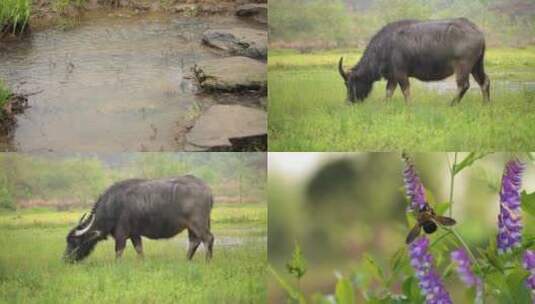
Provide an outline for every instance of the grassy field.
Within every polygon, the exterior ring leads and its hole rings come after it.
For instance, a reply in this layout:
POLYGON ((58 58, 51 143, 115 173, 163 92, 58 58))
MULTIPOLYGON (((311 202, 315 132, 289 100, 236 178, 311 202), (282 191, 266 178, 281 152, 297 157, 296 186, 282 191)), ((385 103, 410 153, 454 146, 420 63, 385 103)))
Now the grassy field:
POLYGON ((96 250, 82 263, 75 265, 67 265, 62 262, 61 257, 66 245, 65 238, 68 231, 77 221, 83 211, 58 212, 44 209, 28 209, 20 211, 0 213, 0 303, 217 303, 256 303, 265 301, 266 294, 265 269, 267 261, 266 236, 267 209, 265 204, 215 205, 212 216, 212 231, 215 236, 214 257, 211 263, 204 263, 204 249, 198 251, 192 262, 186 262, 187 236, 185 232, 170 240, 144 240, 145 259, 139 259, 129 243, 122 259, 115 262, 113 238, 98 244, 96 250))
POLYGON ((349 105, 345 102, 346 90, 335 66, 340 56, 344 56, 346 70, 358 60, 360 53, 356 50, 340 50, 301 54, 291 50, 269 50, 269 131, 271 151, 395 151, 400 149, 419 151, 470 151, 481 150, 504 151, 527 151, 535 148, 535 92, 533 85, 535 78, 535 47, 522 49, 489 49, 485 62, 491 82, 491 104, 483 105, 481 94, 475 81, 471 80, 473 90, 469 90, 459 105, 450 108, 449 103, 455 92, 451 90, 435 90, 416 80, 411 80, 413 100, 409 105, 405 105, 399 87, 389 103, 384 102, 385 82, 381 81, 375 84, 373 92, 363 104, 349 105))

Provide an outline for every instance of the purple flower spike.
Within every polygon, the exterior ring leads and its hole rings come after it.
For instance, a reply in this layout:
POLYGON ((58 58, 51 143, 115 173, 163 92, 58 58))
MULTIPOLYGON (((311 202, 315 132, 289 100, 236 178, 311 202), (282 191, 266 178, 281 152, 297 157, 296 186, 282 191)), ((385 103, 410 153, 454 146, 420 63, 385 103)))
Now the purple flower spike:
POLYGON ((533 303, 535 304, 535 251, 531 250, 526 250, 525 255, 524 253, 523 265, 526 270, 530 272, 530 274, 527 279, 526 282, 527 286, 531 289, 533 303))
POLYGON ((434 266, 432 255, 428 252, 429 240, 426 236, 422 236, 411 243, 409 247, 410 262, 415 271, 416 276, 419 281, 419 286, 426 299, 426 304, 451 304, 452 302, 449 295, 444 286, 439 275, 434 266))
POLYGON ((520 213, 520 198, 521 176, 524 169, 524 165, 519 160, 515 159, 508 162, 505 168, 502 179, 502 184, 500 194, 500 212, 498 216, 498 225, 499 230, 497 240, 498 253, 501 254, 512 251, 513 248, 521 246, 522 223, 520 213))
POLYGON ((465 250, 463 249, 458 249, 451 252, 451 258, 457 265, 457 271, 460 278, 468 287, 476 286, 476 298, 475 303, 481 303, 483 295, 483 287, 482 280, 473 273, 471 269, 472 264, 465 250))
POLYGON ((405 168, 403 174, 405 187, 405 191, 407 196, 410 201, 410 205, 411 209, 419 210, 423 208, 427 203, 425 196, 425 190, 415 169, 414 166, 409 158, 406 154, 401 155, 405 161, 405 168))

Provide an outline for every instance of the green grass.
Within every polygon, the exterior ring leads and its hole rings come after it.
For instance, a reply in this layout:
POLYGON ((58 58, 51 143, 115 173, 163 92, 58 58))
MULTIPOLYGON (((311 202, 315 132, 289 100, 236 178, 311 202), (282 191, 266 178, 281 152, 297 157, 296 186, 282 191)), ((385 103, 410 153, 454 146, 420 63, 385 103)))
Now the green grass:
MULTIPOLYGON (((469 91, 458 106, 450 107, 449 102, 454 97, 455 91, 438 92, 413 79, 411 83, 412 103, 405 105, 399 87, 389 104, 384 102, 385 81, 377 82, 371 95, 364 103, 350 106, 346 102, 346 89, 336 70, 336 62, 344 54, 347 69, 357 61, 360 53, 349 50, 341 50, 303 54, 285 50, 269 51, 269 134, 271 151, 396 151, 404 149, 418 151, 469 151, 480 150, 503 151, 527 151, 535 148, 535 92, 521 84, 508 82, 535 80, 535 48, 521 49, 489 49, 486 59, 486 67, 491 79, 491 104, 483 104, 479 89, 469 91), (508 88, 516 84, 516 90, 508 88)), ((471 86, 478 87, 472 79, 471 86)))
POLYGON ((185 231, 171 240, 144 240, 145 259, 139 259, 129 243, 123 257, 116 262, 114 256, 114 245, 111 238, 98 244, 94 252, 82 263, 75 265, 66 265, 60 260, 66 244, 65 238, 68 231, 81 215, 82 211, 62 212, 40 209, 0 213, 0 303, 217 303, 256 303, 265 301, 266 294, 265 269, 267 261, 266 236, 267 209, 265 204, 226 205, 222 204, 214 206, 212 231, 216 238, 213 261, 207 264, 204 260, 204 250, 200 249, 192 262, 186 262, 187 238, 185 231))
POLYGON ((5 105, 8 100, 8 98, 11 94, 11 92, 10 90, 1 79, 0 81, 0 110, 5 105))
POLYGON ((12 25, 13 32, 18 31, 22 32, 26 26, 28 22, 30 16, 31 6, 31 0, 2 0, 0 7, 0 29, 6 25, 12 25))

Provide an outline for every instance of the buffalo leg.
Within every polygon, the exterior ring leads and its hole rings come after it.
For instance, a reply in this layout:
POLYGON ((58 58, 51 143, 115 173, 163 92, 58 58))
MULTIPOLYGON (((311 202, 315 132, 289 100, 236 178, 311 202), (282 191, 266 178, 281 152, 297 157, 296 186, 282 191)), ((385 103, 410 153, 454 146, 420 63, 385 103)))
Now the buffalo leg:
POLYGON ((120 237, 115 239, 115 243, 116 259, 120 258, 121 257, 126 246, 126 238, 122 237, 120 237))
POLYGON ((188 260, 191 260, 193 257, 197 249, 201 242, 201 239, 190 229, 188 229, 189 246, 188 250, 187 255, 188 260))
POLYGON ((470 86, 469 79, 469 72, 466 68, 466 65, 462 64, 457 68, 456 74, 457 90, 457 94, 455 97, 451 102, 451 106, 456 105, 454 104, 459 103, 470 86))
POLYGON ((483 100, 486 102, 490 101, 490 81, 487 75, 484 70, 483 63, 481 60, 480 62, 476 63, 476 64, 472 70, 472 75, 480 87, 483 96, 483 100))
POLYGON ((386 101, 390 100, 393 95, 395 90, 397 86, 397 82, 390 80, 387 81, 386 92, 386 101))
POLYGON ((143 257, 143 251, 142 244, 142 240, 140 236, 134 236, 130 238, 133 246, 137 253, 140 257, 143 257))
POLYGON ((411 98, 410 89, 410 85, 409 81, 407 77, 404 77, 399 80, 399 84, 401 89, 404 96, 405 102, 407 103, 409 102, 411 98))
POLYGON ((203 244, 206 249, 206 261, 210 261, 213 255, 213 248, 214 238, 212 234, 208 231, 206 231, 203 236, 202 240, 203 244))

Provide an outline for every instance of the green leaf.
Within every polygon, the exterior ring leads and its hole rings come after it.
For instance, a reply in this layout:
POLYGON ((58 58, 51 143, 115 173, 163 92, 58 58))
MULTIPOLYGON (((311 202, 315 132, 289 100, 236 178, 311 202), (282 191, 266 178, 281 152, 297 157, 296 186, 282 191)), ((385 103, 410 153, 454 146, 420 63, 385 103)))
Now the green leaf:
POLYGON ((525 281, 528 276, 528 272, 524 270, 517 270, 507 276, 507 284, 515 303, 524 304, 522 303, 530 304, 530 292, 526 286, 525 281))
POLYGON ((409 229, 412 229, 416 223, 417 222, 415 212, 413 211, 409 211, 411 212, 406 212, 406 215, 407 225, 409 229))
POLYGON ((410 276, 405 279, 402 285, 402 290, 404 294, 407 298, 409 303, 423 303, 424 299, 418 286, 418 282, 417 281, 414 277, 410 276))
POLYGON ((488 261, 490 265, 491 265, 497 270, 501 272, 504 270, 504 266, 500 258, 498 257, 497 252, 496 238, 491 238, 489 241, 489 245, 488 245, 485 253, 484 254, 488 261))
POLYGON ((457 174, 465 168, 470 166, 476 161, 484 157, 490 153, 487 152, 470 152, 468 156, 464 158, 461 162, 453 166, 453 174, 455 175, 457 174))
POLYGON ((391 265, 392 273, 398 273, 404 267, 407 262, 408 264, 407 251, 406 246, 403 246, 395 252, 391 259, 391 265))
POLYGON ((450 208, 451 204, 448 202, 445 202, 441 203, 436 203, 432 206, 436 214, 440 215, 444 215, 449 208, 450 208))
POLYGON ((367 254, 365 254, 364 257, 365 260, 368 264, 374 276, 382 281, 386 280, 385 279, 385 275, 384 272, 382 268, 375 260, 371 255, 367 254))
POLYGON ((306 272, 306 262, 300 247, 297 243, 295 245, 293 254, 291 259, 286 265, 288 272, 294 276, 299 280, 306 272))
POLYGON ((474 287, 470 287, 472 288, 467 288, 465 294, 465 298, 467 301, 467 303, 472 303, 476 297, 476 288, 474 287))
POLYGON ((268 265, 268 269, 272 274, 275 278, 281 287, 282 288, 286 291, 289 297, 294 300, 301 304, 305 304, 306 302, 304 294, 299 290, 295 288, 281 276, 278 274, 276 270, 271 267, 271 265, 268 265))
POLYGON ((523 211, 531 215, 531 216, 535 216, 535 192, 530 193, 528 194, 525 190, 521 192, 521 207, 523 211))
POLYGON ((506 283, 504 274, 499 272, 489 273, 485 278, 485 282, 492 288, 489 290, 497 301, 497 303, 513 303, 509 288, 507 283, 506 283))
POLYGON ((312 303, 317 304, 333 304, 334 302, 332 296, 333 295, 324 295, 320 293, 316 293, 312 295, 311 300, 312 298, 312 303))
POLYGON ((351 284, 350 280, 346 278, 340 278, 337 283, 335 296, 337 304, 354 304, 355 302, 355 298, 354 291, 351 284))

